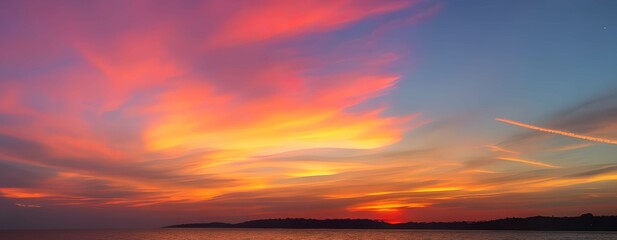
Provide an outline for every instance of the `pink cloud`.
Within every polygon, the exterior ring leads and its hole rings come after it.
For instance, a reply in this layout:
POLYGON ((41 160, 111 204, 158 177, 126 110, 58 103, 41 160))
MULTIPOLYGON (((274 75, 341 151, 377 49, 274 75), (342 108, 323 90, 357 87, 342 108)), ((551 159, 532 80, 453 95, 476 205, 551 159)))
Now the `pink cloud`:
POLYGON ((323 2, 307 1, 274 1, 263 1, 253 8, 234 12, 210 41, 212 46, 229 46, 256 41, 268 40, 275 38, 284 38, 305 33, 327 31, 335 29, 370 16, 399 10, 413 5, 415 1, 359 1, 339 0, 323 2))
MULTIPOLYGON (((401 77, 388 70, 388 65, 397 60, 388 53, 355 54, 351 60, 343 52, 337 55, 315 52, 289 40, 293 37, 337 30, 374 16, 410 7, 415 3, 407 1, 375 2, 332 1, 327 3, 270 1, 255 6, 238 8, 225 2, 200 3, 190 8, 169 7, 145 2, 128 3, 111 1, 79 5, 64 3, 55 4, 35 3, 16 6, 14 17, 24 32, 10 36, 3 41, 0 48, 10 50, 7 62, 21 72, 10 79, 1 78, 0 113, 21 120, 0 128, 0 134, 40 148, 36 154, 42 158, 6 149, 0 153, 12 161, 46 167, 65 172, 41 184, 62 186, 53 190, 79 196, 81 186, 70 184, 71 174, 107 181, 112 185, 125 184, 136 189, 151 188, 164 193, 170 185, 157 182, 145 186, 135 181, 141 176, 127 176, 122 167, 141 174, 162 170, 157 168, 158 159, 153 157, 181 155, 191 151, 211 151, 201 165, 191 158, 191 168, 169 174, 214 174, 205 166, 209 163, 224 162, 260 155, 316 147, 367 148, 381 147, 400 140, 409 120, 415 115, 382 117, 382 109, 365 109, 348 112, 348 108, 388 92, 401 77), (226 13, 213 19, 200 14, 218 9, 226 13), (40 39, 52 40, 42 48, 40 39), (347 59, 346 65, 337 66, 341 59, 347 59), (157 163, 147 167, 141 165, 152 161, 157 163), (277 44, 288 40, 284 48, 277 44), (33 72, 23 71, 31 68, 40 69, 33 72)), ((222 185, 211 194, 203 194, 189 186, 187 191, 196 193, 180 197, 185 200, 192 198, 202 199, 238 189, 222 185)), ((256 186, 239 174, 238 179, 249 189, 256 186)), ((133 202, 126 199, 117 202, 133 202)))

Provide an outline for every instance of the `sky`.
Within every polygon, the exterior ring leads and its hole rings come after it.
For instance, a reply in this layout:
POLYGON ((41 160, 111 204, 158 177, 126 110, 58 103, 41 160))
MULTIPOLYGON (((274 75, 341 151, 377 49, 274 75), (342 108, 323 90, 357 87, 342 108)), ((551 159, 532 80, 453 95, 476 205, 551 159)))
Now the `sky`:
POLYGON ((238 222, 255 219, 296 217, 315 218, 372 218, 390 222, 475 220, 535 216, 576 216, 588 212, 598 215, 617 215, 617 67, 617 1, 602 0, 443 1, 439 0, 225 1, 22 1, 0 0, 0 229, 47 228, 142 228, 194 222, 238 222))

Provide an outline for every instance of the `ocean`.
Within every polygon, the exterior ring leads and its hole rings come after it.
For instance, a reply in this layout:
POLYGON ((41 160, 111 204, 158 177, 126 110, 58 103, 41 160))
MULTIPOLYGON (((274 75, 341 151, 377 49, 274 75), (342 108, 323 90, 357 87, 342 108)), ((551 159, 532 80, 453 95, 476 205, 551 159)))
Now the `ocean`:
POLYGON ((617 239, 617 232, 578 232, 534 231, 503 231, 461 230, 354 230, 348 229, 342 230, 320 229, 150 229, 146 230, 0 230, 0 239, 5 240, 117 240, 229 240, 237 239, 242 240, 298 240, 302 239, 315 240, 345 240, 349 239, 386 240, 410 239, 427 240, 545 240, 572 240, 576 239, 599 240, 617 239))

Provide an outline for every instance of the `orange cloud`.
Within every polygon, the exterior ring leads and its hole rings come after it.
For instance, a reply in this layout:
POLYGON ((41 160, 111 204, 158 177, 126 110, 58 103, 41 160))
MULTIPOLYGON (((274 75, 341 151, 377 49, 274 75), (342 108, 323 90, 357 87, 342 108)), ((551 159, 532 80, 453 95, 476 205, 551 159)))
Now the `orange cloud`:
MULTIPOLYGON (((193 148, 232 149, 236 151, 249 151, 256 155, 269 154, 277 152, 290 151, 308 147, 373 148, 392 143, 400 138, 400 133, 395 129, 403 123, 394 118, 387 118, 379 117, 379 112, 371 112, 359 114, 342 113, 336 108, 343 108, 335 102, 330 101, 322 106, 311 106, 301 109, 293 109, 294 104, 293 99, 281 98, 272 98, 253 104, 249 103, 241 107, 225 111, 226 105, 213 106, 206 111, 200 111, 197 105, 192 109, 166 109, 162 118, 154 123, 145 133, 146 145, 153 150, 158 150, 176 147, 193 148), (251 112, 256 114, 235 119, 231 116, 241 116, 251 112)), ((214 103, 218 100, 204 99, 196 102, 207 102, 214 103)), ((173 103, 176 99, 164 101, 173 103)), ((177 96, 188 96, 181 93, 177 96)))
POLYGON ((39 198, 51 196, 54 196, 54 194, 45 193, 41 192, 34 192, 28 189, 20 188, 0 188, 0 193, 3 197, 12 198, 39 198))
POLYGON ((366 211, 389 212, 395 212, 399 211, 404 208, 421 208, 426 207, 431 205, 431 203, 410 203, 399 201, 377 201, 379 202, 364 203, 358 206, 352 207, 349 211, 366 211))

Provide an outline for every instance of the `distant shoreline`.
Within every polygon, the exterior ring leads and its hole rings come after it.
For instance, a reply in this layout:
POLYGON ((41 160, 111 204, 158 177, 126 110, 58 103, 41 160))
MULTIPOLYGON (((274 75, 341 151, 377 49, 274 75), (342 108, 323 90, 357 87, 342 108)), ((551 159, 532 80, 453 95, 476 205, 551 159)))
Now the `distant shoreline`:
POLYGON ((299 229, 415 229, 438 230, 526 230, 549 231, 617 231, 617 216, 594 216, 591 214, 584 214, 577 217, 551 217, 539 216, 523 218, 508 218, 485 221, 430 222, 410 222, 393 224, 378 220, 364 219, 314 219, 294 218, 253 220, 235 224, 218 222, 181 224, 163 227, 166 228, 260 228, 299 229))

